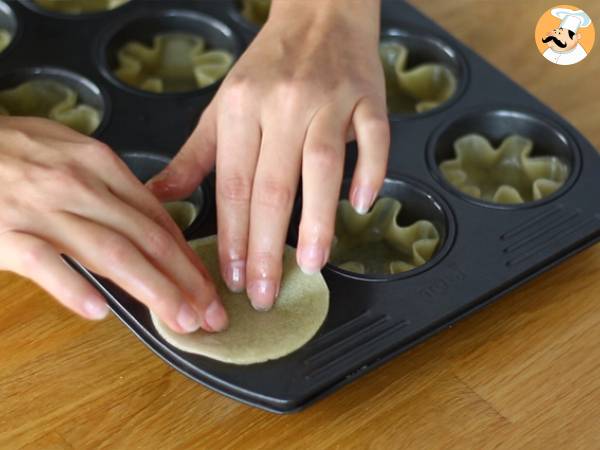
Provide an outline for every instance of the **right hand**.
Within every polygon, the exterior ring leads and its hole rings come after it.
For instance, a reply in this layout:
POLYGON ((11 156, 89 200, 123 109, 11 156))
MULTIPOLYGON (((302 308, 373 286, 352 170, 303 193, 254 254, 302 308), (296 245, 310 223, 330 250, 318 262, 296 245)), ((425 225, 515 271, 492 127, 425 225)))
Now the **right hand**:
POLYGON ((202 328, 207 331, 220 331, 227 327, 227 316, 209 276, 201 261, 187 244, 181 232, 159 202, 128 169, 126 165, 104 144, 48 120, 32 118, 0 117, 0 236, 0 270, 8 270, 31 279, 73 311, 89 319, 102 319, 109 313, 105 300, 88 282, 65 263, 60 254, 69 255, 92 271, 111 280, 134 297, 145 304, 176 332, 187 333, 202 328))

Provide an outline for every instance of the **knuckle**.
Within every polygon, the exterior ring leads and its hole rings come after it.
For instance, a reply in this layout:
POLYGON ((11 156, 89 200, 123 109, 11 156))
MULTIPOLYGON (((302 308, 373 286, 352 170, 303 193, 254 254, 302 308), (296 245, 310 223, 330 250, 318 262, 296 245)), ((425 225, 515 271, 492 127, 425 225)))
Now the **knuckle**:
POLYGON ((231 76, 223 87, 222 100, 228 108, 238 108, 248 103, 252 92, 251 82, 248 78, 240 76, 231 76))
POLYGON ((305 77, 295 77, 291 76, 283 79, 278 83, 275 89, 276 97, 280 105, 285 109, 298 109, 305 101, 311 88, 311 85, 305 77))
POLYGON ((110 268, 111 266, 118 267, 127 265, 127 262, 131 260, 132 256, 132 247, 128 240, 121 236, 116 234, 115 234, 103 240, 101 248, 102 248, 110 268))
POLYGON ((390 130, 389 121, 384 117, 374 116, 365 120, 363 125, 365 129, 366 134, 378 136, 386 138, 389 140, 390 130))
POLYGON ((114 153, 110 147, 106 144, 100 141, 92 140, 84 144, 80 144, 85 147, 84 148, 85 151, 91 153, 92 155, 96 155, 100 157, 114 156, 114 153))
POLYGON ((157 259, 160 258, 164 259, 169 257, 174 249, 175 243, 168 233, 159 227, 153 227, 152 229, 148 230, 144 233, 144 239, 146 242, 146 248, 150 256, 157 259))
POLYGON ((267 178, 258 182, 255 187, 256 192, 253 198, 259 205, 270 208, 277 209, 286 209, 291 205, 294 193, 292 189, 286 184, 281 181, 271 178, 267 178))
POLYGON ((342 163, 340 149, 334 145, 324 142, 319 142, 309 146, 305 156, 311 165, 320 169, 320 170, 329 172, 338 169, 342 163))
POLYGON ((246 203, 250 201, 252 189, 250 180, 248 178, 238 175, 224 177, 218 184, 218 195, 224 199, 232 202, 241 203, 246 203))
POLYGON ((33 268, 39 267, 41 265, 45 255, 48 249, 47 244, 39 242, 27 246, 21 254, 21 262, 23 269, 29 272, 33 268))

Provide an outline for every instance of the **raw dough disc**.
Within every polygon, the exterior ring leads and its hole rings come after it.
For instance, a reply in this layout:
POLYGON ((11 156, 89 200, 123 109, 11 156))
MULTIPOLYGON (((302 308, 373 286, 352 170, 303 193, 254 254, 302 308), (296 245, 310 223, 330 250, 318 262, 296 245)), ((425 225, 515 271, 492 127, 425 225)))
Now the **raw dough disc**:
POLYGON ((224 362, 243 365, 257 363, 279 358, 289 354, 301 347, 314 336, 326 318, 329 306, 329 291, 322 274, 307 275, 302 272, 296 263, 295 252, 293 248, 286 246, 283 263, 283 279, 279 296, 274 307, 269 312, 257 312, 252 308, 246 295, 231 293, 220 277, 216 236, 210 237, 191 241, 190 245, 201 257, 207 269, 215 281, 220 296, 229 315, 230 324, 226 331, 214 334, 201 331, 186 335, 180 335, 171 330, 152 313, 152 320, 160 336, 170 344, 181 350, 191 353, 198 354, 224 362))

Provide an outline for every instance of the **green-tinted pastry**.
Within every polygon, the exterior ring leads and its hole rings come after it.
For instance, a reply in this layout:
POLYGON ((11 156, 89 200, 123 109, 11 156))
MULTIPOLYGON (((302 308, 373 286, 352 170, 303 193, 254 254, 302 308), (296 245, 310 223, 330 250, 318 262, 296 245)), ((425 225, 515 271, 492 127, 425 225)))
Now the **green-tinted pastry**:
POLYGON ((380 53, 385 75, 388 110, 393 113, 425 112, 437 107, 447 101, 456 91, 457 80, 450 69, 440 63, 424 63, 407 69, 407 63, 409 51, 405 46, 396 42, 388 41, 380 43, 380 53))
POLYGON ((37 5, 47 10, 60 13, 77 15, 77 14, 98 12, 110 10, 114 9, 128 2, 130 0, 34 0, 37 5))
POLYGON ((10 33, 6 30, 2 29, 0 29, 0 53, 6 49, 10 43, 12 39, 12 37, 10 33))
POLYGON ((215 283, 229 317, 229 328, 224 332, 212 334, 201 331, 186 335, 180 335, 172 331, 153 314, 152 319, 159 334, 170 344, 183 351, 202 355, 218 360, 235 364, 251 364, 279 358, 291 353, 306 344, 316 333, 326 318, 329 306, 329 290, 321 274, 305 275, 296 264, 295 249, 286 246, 283 261, 283 276, 279 295, 274 307, 269 312, 257 312, 251 306, 248 297, 244 294, 234 294, 229 291, 220 276, 216 235, 207 238, 189 242, 193 249, 199 254, 215 283))
POLYGON ((258 26, 262 26, 266 21, 268 17, 271 4, 271 0, 241 0, 241 4, 242 8, 241 13, 244 18, 250 22, 258 26))
POLYGON ((155 36, 151 47, 139 42, 128 42, 117 52, 118 66, 114 72, 117 77, 126 84, 146 91, 158 93, 181 92, 190 91, 210 85, 224 77, 235 60, 232 54, 223 50, 206 50, 204 39, 196 35, 185 33, 164 33, 155 36))
POLYGON ((477 134, 468 134, 455 141, 454 146, 456 158, 440 163, 440 170, 448 182, 464 193, 478 199, 501 204, 518 204, 538 200, 550 195, 560 188, 567 179, 569 170, 566 164, 554 156, 543 156, 529 157, 534 147, 531 140, 518 135, 512 135, 505 138, 498 149, 494 149, 486 138, 477 134))
POLYGON ((0 115, 29 116, 43 117, 54 120, 84 134, 92 134, 97 128, 101 120, 101 113, 91 106, 78 103, 78 97, 75 91, 63 84, 53 80, 45 79, 37 79, 22 83, 14 88, 0 91, 0 115))
POLYGON ((364 274, 394 274, 408 271, 424 264, 433 257, 440 241, 440 234, 430 221, 420 220, 407 227, 398 226, 397 218, 401 210, 401 203, 391 198, 381 198, 376 202, 371 211, 364 215, 358 214, 347 200, 340 201, 337 212, 334 243, 331 250, 330 263, 349 271, 364 274))
POLYGON ((181 230, 184 230, 191 225, 198 215, 198 209, 194 204, 188 201, 175 201, 173 202, 168 202, 163 204, 164 207, 181 230))

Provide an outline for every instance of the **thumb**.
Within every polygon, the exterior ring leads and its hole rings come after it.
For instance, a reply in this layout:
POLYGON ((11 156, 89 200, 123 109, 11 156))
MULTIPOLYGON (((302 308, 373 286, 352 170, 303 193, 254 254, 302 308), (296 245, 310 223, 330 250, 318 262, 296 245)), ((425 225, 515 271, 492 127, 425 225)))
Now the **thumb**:
POLYGON ((186 142, 166 168, 149 180, 146 184, 147 188, 162 202, 175 200, 187 197, 195 190, 209 172, 213 169, 216 155, 216 117, 211 103, 203 113, 197 126, 186 142))

